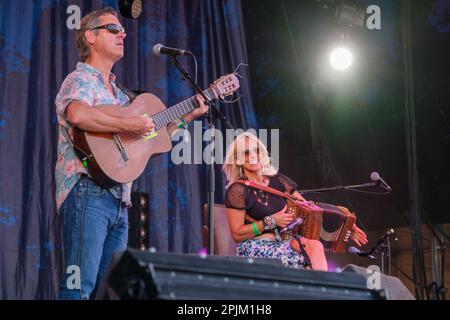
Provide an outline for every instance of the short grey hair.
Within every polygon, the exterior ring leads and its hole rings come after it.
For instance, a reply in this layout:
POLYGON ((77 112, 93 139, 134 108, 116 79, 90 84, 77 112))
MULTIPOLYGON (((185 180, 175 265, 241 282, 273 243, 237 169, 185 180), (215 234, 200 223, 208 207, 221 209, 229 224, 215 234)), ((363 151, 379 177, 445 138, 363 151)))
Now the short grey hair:
MULTIPOLYGON (((80 29, 77 30, 75 35, 76 43, 78 48, 81 61, 84 63, 90 54, 89 44, 88 43, 85 35, 85 31, 97 26, 100 22, 100 17, 104 15, 109 14, 113 15, 118 18, 117 12, 111 7, 106 7, 106 8, 90 12, 81 19, 80 29)), ((93 32, 97 34, 99 30, 93 30, 93 32)))

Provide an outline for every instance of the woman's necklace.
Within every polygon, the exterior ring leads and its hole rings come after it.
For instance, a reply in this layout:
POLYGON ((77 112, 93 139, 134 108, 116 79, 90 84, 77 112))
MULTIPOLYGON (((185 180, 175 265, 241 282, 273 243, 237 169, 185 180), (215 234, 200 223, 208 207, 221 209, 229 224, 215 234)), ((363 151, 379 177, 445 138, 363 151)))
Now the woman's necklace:
MULTIPOLYGON (((268 193, 262 190, 258 189, 254 189, 253 192, 258 202, 265 206, 268 206, 268 201, 269 197, 268 193)), ((265 183, 260 183, 263 185, 265 185, 265 183)))

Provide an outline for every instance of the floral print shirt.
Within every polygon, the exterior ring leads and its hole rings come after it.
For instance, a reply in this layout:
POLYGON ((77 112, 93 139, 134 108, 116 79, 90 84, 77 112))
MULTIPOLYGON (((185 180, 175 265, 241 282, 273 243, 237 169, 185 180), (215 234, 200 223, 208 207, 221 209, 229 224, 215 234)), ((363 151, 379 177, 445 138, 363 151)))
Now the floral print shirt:
MULTIPOLYGON (((76 67, 76 70, 66 77, 55 100, 57 117, 58 117, 58 156, 55 169, 56 191, 56 202, 58 211, 72 189, 78 181, 83 173, 89 175, 87 170, 77 156, 72 146, 73 133, 73 129, 67 120, 66 107, 73 101, 78 101, 83 102, 93 107, 106 104, 113 105, 125 106, 129 103, 129 99, 127 95, 117 88, 115 84, 115 75, 111 73, 109 79, 115 95, 112 95, 110 91, 106 88, 103 77, 97 69, 88 64, 79 62, 76 67)), ((132 182, 127 184, 117 185, 109 190, 114 197, 120 200, 128 206, 131 206, 130 195, 132 182)))

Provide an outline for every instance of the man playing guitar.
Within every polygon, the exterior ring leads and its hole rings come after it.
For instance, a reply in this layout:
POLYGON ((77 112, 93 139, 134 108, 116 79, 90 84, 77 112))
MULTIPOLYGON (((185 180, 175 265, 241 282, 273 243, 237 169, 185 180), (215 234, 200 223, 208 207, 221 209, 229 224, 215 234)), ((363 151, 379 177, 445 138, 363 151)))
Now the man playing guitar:
MULTIPOLYGON (((124 250, 127 244, 128 231, 127 208, 131 205, 130 200, 131 182, 116 185, 110 188, 103 187, 93 180, 85 163, 77 156, 73 141, 75 128, 90 132, 119 133, 127 132, 136 135, 147 136, 156 129, 152 118, 137 115, 131 116, 110 115, 95 106, 112 105, 123 106, 129 103, 129 97, 115 85, 115 77, 111 72, 112 66, 124 55, 124 41, 126 34, 118 19, 117 13, 111 7, 89 13, 81 20, 81 27, 76 33, 76 39, 81 58, 75 71, 68 75, 62 85, 55 101, 59 125, 58 156, 55 172, 57 209, 62 221, 64 263, 59 295, 60 299, 89 299, 93 297, 105 273, 113 252, 124 250)), ((208 109, 201 97, 197 96, 198 107, 183 116, 178 122, 185 124, 204 114, 208 109)), ((180 126, 174 121, 167 126, 167 131, 170 135, 180 126)))

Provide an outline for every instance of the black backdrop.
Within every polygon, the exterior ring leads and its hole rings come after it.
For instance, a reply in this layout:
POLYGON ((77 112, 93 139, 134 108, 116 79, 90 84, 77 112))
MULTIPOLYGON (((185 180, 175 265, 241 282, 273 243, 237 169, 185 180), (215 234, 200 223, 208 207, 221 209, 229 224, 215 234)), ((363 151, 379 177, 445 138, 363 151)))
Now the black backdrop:
MULTIPOLYGON (((347 28, 335 23, 333 7, 326 9, 322 6, 333 1, 301 1, 287 0, 279 1, 261 0, 256 7, 251 1, 243 3, 252 88, 257 118, 262 127, 282 127, 280 135, 280 167, 304 189, 353 184, 370 181, 369 174, 375 170, 394 188, 390 196, 377 196, 348 192, 333 192, 325 194, 311 194, 309 198, 329 202, 339 203, 354 210, 365 227, 370 230, 409 225, 409 202, 404 90, 404 68, 403 61, 400 1, 353 1, 364 8, 370 5, 378 5, 381 10, 381 30, 369 30, 366 26, 347 28), (353 50, 354 60, 352 68, 345 72, 335 72, 329 67, 328 54, 339 42, 340 31, 348 37, 347 46, 353 50)), ((430 1, 411 1, 414 90, 420 190, 424 222, 440 223, 450 221, 450 212, 446 200, 450 191, 450 147, 449 65, 450 45, 449 37, 450 25, 450 0, 430 1)))

